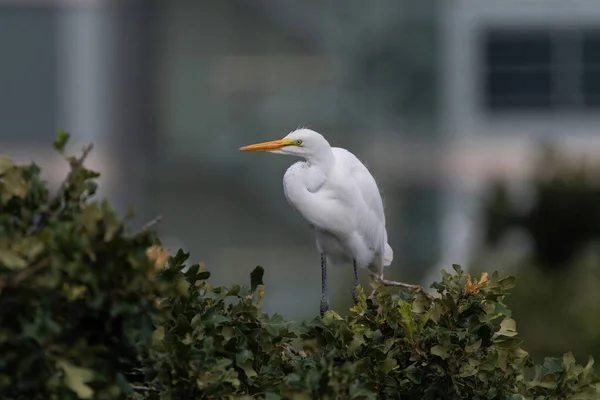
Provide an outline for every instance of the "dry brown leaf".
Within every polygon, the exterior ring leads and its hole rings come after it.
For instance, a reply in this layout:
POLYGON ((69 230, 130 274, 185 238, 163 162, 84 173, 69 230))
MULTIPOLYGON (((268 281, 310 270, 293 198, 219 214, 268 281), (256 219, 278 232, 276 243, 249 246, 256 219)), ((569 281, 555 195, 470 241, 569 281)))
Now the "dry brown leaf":
POLYGON ((169 250, 162 247, 158 245, 153 245, 146 250, 147 258, 154 263, 154 273, 158 273, 164 269, 168 259, 169 255, 169 250))
POLYGON ((473 279, 469 274, 465 274, 467 278, 467 281, 464 288, 464 291, 466 295, 478 293, 479 289, 489 282, 488 274, 487 272, 483 272, 479 281, 473 279))

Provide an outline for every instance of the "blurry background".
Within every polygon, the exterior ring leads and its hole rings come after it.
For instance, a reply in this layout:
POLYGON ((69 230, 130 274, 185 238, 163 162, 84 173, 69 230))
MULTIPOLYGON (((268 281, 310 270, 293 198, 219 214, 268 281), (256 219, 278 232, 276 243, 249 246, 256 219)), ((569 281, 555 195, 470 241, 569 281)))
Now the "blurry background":
MULTIPOLYGON (((596 0, 370 0, 218 0, 126 0, 0 0, 0 150, 23 162, 34 160, 46 170, 49 183, 57 185, 67 168, 50 146, 57 128, 73 133, 72 152, 91 141, 97 146, 88 164, 102 173, 102 192, 123 212, 134 205, 138 226, 160 213, 166 216, 159 229, 167 247, 191 250, 193 261, 205 261, 216 285, 249 282, 249 273, 257 264, 266 267, 265 310, 298 320, 317 314, 320 289, 319 259, 309 227, 287 204, 282 191, 282 175, 293 160, 288 157, 237 152, 241 145, 282 137, 301 125, 322 132, 333 145, 350 149, 371 169, 384 195, 389 237, 396 257, 387 277, 427 285, 439 278, 439 270, 457 262, 474 273, 496 270, 517 276, 518 285, 509 301, 528 349, 537 357, 574 350, 577 357, 600 356, 600 253, 596 244, 600 235, 600 198, 598 158, 600 147, 600 3, 596 0)), ((350 306, 352 274, 350 268, 329 270, 332 307, 343 311, 350 306)))

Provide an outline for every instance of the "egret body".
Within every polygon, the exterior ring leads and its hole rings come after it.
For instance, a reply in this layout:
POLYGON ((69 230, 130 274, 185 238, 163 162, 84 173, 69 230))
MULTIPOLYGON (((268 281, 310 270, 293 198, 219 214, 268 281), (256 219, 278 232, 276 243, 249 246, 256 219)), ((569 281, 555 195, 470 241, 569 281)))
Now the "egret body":
MULTIPOLYGON (((355 155, 345 149, 331 146, 321 134, 309 129, 297 129, 281 139, 242 147, 241 151, 265 151, 278 154, 293 155, 304 159, 293 164, 286 172, 283 178, 284 193, 290 205, 301 214, 314 230, 316 237, 316 244, 321 256, 322 282, 321 315, 329 308, 327 292, 327 264, 339 265, 344 264, 352 264, 354 268, 354 279, 353 298, 355 302, 357 297, 358 275, 357 268, 366 268, 373 275, 384 281, 383 276, 383 268, 391 264, 393 257, 393 251, 388 242, 383 202, 375 180, 368 170, 355 155)), ((414 288, 418 286, 395 282, 391 284, 414 288)))

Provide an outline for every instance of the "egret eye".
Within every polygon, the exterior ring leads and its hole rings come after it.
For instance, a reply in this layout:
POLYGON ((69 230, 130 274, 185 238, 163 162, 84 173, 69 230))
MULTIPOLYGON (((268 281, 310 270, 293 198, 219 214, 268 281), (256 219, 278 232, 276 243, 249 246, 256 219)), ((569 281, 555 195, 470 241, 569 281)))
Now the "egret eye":
POLYGON ((303 142, 302 140, 296 140, 295 143, 296 146, 301 146, 303 142))

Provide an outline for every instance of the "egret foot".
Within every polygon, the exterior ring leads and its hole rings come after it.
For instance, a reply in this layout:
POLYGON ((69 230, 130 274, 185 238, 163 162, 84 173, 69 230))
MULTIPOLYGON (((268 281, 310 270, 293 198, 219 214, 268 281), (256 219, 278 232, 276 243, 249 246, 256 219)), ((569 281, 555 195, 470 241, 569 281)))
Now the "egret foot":
POLYGON ((352 295, 354 304, 358 304, 358 297, 357 288, 359 284, 358 273, 357 267, 356 260, 353 260, 354 278, 354 287, 353 285, 352 295))
MULTIPOLYGON (((388 280, 383 278, 383 275, 381 275, 376 278, 379 279, 383 285, 388 286, 392 286, 401 287, 414 290, 415 292, 423 291, 423 289, 420 285, 404 283, 403 282, 395 281, 388 280)), ((375 297, 375 290, 372 290, 371 294, 367 298, 373 301, 375 297)))
POLYGON ((368 298, 369 300, 374 301, 375 299, 375 290, 372 290, 371 293, 368 298))
POLYGON ((327 279, 326 256, 322 252, 321 257, 321 265, 322 285, 322 289, 320 307, 320 314, 323 318, 324 313, 329 310, 329 304, 327 290, 327 279))

